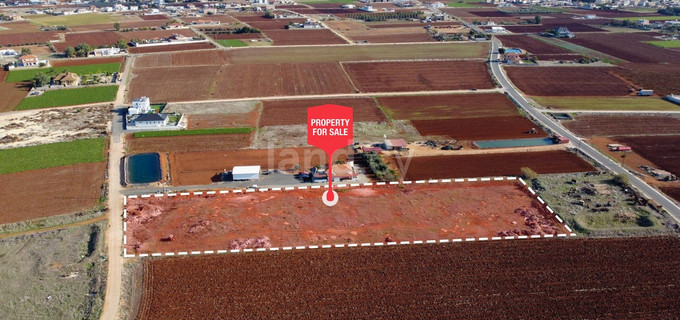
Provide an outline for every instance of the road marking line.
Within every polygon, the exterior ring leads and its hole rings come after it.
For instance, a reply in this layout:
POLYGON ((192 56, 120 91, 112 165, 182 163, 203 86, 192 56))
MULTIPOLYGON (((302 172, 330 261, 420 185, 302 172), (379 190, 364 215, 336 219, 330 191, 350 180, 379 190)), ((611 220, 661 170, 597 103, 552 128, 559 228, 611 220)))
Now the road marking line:
POLYGON ((473 238, 466 238, 465 241, 474 241, 477 239, 473 238))
POLYGON ((200 192, 193 192, 194 195, 201 195, 204 193, 202 192, 198 191, 200 192))
POLYGON ((493 180, 496 181, 502 181, 503 179, 503 177, 494 177, 493 180))
POLYGON ((280 191, 283 189, 279 187, 276 188, 271 188, 272 191, 280 191))
POLYGON ((288 190, 293 190, 296 188, 292 187, 286 187, 283 189, 288 190))
POLYGON ((523 179, 519 178, 519 180, 522 184, 522 185, 526 186, 526 183, 523 179))
POLYGON ((222 190, 218 193, 222 194, 226 194, 230 191, 226 190, 222 190))
POLYGON ((506 177, 507 180, 517 180, 517 177, 512 176, 510 177, 506 177))
POLYGON ((292 250, 292 247, 283 247, 282 250, 292 250))
POLYGON ((440 181, 438 180, 429 180, 428 183, 437 183, 440 181))
POLYGON ((564 234, 558 234, 557 237, 565 237, 568 235, 564 234))
POLYGON ((397 242, 388 242, 387 244, 388 246, 391 245, 397 245, 397 242))
POLYGON ((545 203, 541 197, 539 196, 537 197, 538 201, 542 204, 546 204, 545 203))
POLYGON ((515 236, 505 236, 504 239, 506 240, 515 239, 515 236))
POLYGON ((555 216, 557 220, 561 223, 563 223, 563 221, 560 217, 556 215, 557 216, 555 216))
POLYGON ((440 238, 439 243, 448 243, 449 241, 449 239, 441 239, 440 238))
POLYGON ((552 210, 553 209, 548 206, 546 206, 546 208, 550 213, 554 213, 554 211, 552 210))
POLYGON ((279 248, 277 247, 273 247, 268 249, 271 251, 279 251, 279 248))
POLYGON ((241 251, 238 249, 233 249, 229 251, 232 253, 238 253, 241 251))
POLYGON ((541 238, 541 235, 531 235, 530 238, 541 238))
POLYGON ((535 195, 536 194, 534 190, 530 187, 528 187, 528 191, 533 195, 535 195))
POLYGON ((246 248, 248 249, 243 249, 243 252, 253 252, 253 249, 251 248, 246 248))
POLYGON ((565 227, 571 234, 572 230, 569 226, 565 224, 565 227))
POLYGON ((258 191, 263 192, 269 191, 268 190, 268 188, 259 188, 258 191))
POLYGON ((123 201, 124 199, 123 203, 124 201, 124 206, 128 205, 127 204, 127 197, 125 196, 123 196, 123 201))
POLYGON ((411 184, 414 182, 410 181, 404 181, 403 184, 411 184))
MULTIPOLYGON (((127 217, 127 211, 125 208, 123 211, 123 218, 126 219, 127 217)), ((125 223, 127 223, 126 221, 125 223)))
POLYGON ((307 248, 304 246, 296 246, 295 249, 298 250, 303 250, 307 248))
POLYGON ((414 182, 417 184, 421 184, 425 183, 425 180, 418 180, 414 182))
POLYGON ((320 247, 317 245, 311 245, 307 247, 310 249, 317 249, 320 247))
POLYGON ((335 244, 334 247, 336 248, 340 248, 346 246, 343 244, 335 244))
POLYGON ((196 255, 201 254, 201 251, 191 251, 192 256, 193 255, 196 255))
POLYGON ((431 243, 435 243, 438 241, 434 240, 427 240, 426 243, 430 244, 431 243))
POLYGON ((396 185, 400 183, 397 181, 390 181, 389 184, 392 185, 396 185))
POLYGON ((173 252, 169 252, 165 253, 165 256, 173 256, 176 254, 173 252))
POLYGON ((212 250, 208 250, 203 252, 205 253, 203 254, 212 254, 215 252, 212 250))
POLYGON ((502 240, 502 237, 493 237, 490 239, 495 240, 502 240))
POLYGON ((138 257, 142 258, 143 257, 147 257, 150 255, 146 254, 139 254, 138 257))
POLYGON ((462 179, 458 178, 460 179, 454 179, 455 182, 464 182, 465 180, 466 179, 462 179))
POLYGON ((244 191, 240 189, 236 189, 238 190, 233 190, 232 193, 241 193, 244 191))
POLYGON ((332 246, 330 245, 322 245, 322 248, 332 248, 332 246))
POLYGON ((178 195, 175 193, 168 193, 167 196, 170 197, 174 197, 178 195))
POLYGON ((127 245, 126 235, 123 235, 123 244, 126 245, 127 245))
POLYGON ((471 182, 475 182, 479 180, 476 178, 468 178, 467 181, 471 182))
POLYGON ((149 198, 152 196, 148 194, 146 195, 141 195, 141 198, 149 198))
POLYGON ((479 179, 482 181, 489 181, 492 179, 488 177, 484 178, 479 179))
POLYGON ((322 186, 314 185, 316 186, 311 186, 311 189, 320 189, 321 187, 322 186))
POLYGON ((338 188, 342 188, 347 187, 347 184, 340 184, 336 185, 338 188))
POLYGON ((253 189, 246 189, 245 192, 248 193, 254 192, 257 190, 253 189))
POLYGON ((401 241, 400 244, 405 245, 410 244, 410 241, 401 241))
POLYGON ((186 255, 189 253, 185 252, 178 252, 178 255, 186 255))
POLYGON ((555 235, 550 234, 546 234, 545 236, 544 234, 544 238, 551 238, 555 235))
POLYGON ((362 248, 363 247, 367 246, 371 246, 371 243, 361 243, 362 248))
POLYGON ((221 250, 217 250, 217 253, 220 254, 227 253, 228 251, 223 249, 221 250))
POLYGON ((383 243, 381 242, 377 242, 372 245, 376 246, 383 246, 383 243))
POLYGON ((452 182, 452 179, 442 179, 441 182, 444 183, 448 183, 452 182))
POLYGON ((351 243, 353 244, 349 244, 346 246, 351 247, 356 247, 359 245, 355 243, 351 243))
POLYGON ((257 248, 256 251, 258 252, 262 252, 267 250, 267 248, 257 248))
POLYGON ((216 194, 216 191, 207 191, 206 194, 209 195, 216 194))
POLYGON ((351 187, 358 187, 361 185, 358 183, 353 183, 355 184, 350 184, 351 187))
POLYGON ((414 243, 412 244, 421 244, 424 242, 421 240, 417 240, 412 242, 414 243))
POLYGON ((369 183, 371 182, 367 183, 363 183, 363 186, 373 186, 373 183, 369 183))
POLYGON ((187 192, 186 192, 182 193, 179 194, 182 196, 187 196, 191 194, 187 192))
POLYGON ((481 237, 483 238, 478 238, 478 241, 487 241, 488 239, 488 237, 481 237))
POLYGON ((309 187, 305 186, 302 186, 297 188, 300 190, 305 190, 309 187))
POLYGON ((461 242, 464 240, 460 238, 456 238, 458 239, 452 239, 452 242, 461 242))
POLYGON ((577 234, 575 233, 571 233, 570 236, 577 236, 577 234))
POLYGON ((376 185, 384 185, 387 183, 383 182, 377 182, 376 185))
POLYGON ((136 198, 139 196, 135 195, 131 195, 127 196, 127 198, 136 198))
POLYGON ((529 237, 525 235, 520 235, 522 236, 518 236, 517 239, 526 239, 529 237))

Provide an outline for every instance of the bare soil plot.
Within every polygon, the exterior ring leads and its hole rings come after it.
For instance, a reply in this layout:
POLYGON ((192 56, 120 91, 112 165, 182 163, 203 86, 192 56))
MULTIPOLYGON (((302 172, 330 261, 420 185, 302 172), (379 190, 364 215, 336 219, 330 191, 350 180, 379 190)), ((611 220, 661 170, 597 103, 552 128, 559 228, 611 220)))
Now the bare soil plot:
POLYGON ((507 230, 516 229, 515 234, 522 235, 567 233, 566 229, 536 200, 531 197, 525 187, 516 182, 496 182, 464 185, 452 183, 422 186, 411 186, 400 188, 396 186, 340 189, 341 199, 335 207, 328 207, 319 200, 323 190, 268 191, 249 194, 231 194, 215 196, 153 199, 143 198, 129 199, 127 206, 127 250, 137 253, 173 252, 199 250, 253 248, 253 245, 239 244, 246 239, 268 238, 263 247, 273 247, 393 241, 412 241, 417 240, 497 236, 507 230), (524 224, 524 217, 516 210, 527 211, 539 216, 541 227, 534 228, 524 224), (171 234, 173 241, 160 241, 171 234))
POLYGON ((410 121, 423 136, 446 136, 460 140, 485 140, 514 139, 544 137, 548 135, 535 124, 526 118, 518 115, 510 117, 495 117, 452 119, 424 120, 410 121), (528 133, 532 128, 536 129, 539 134, 532 134, 528 133))
POLYGON ((222 24, 230 24, 239 23, 239 21, 233 17, 229 15, 211 15, 208 17, 182 17, 181 20, 185 22, 190 24, 195 21, 204 20, 218 21, 222 24))
MULTIPOLYGON (((563 151, 543 151, 539 152, 526 152, 468 155, 440 156, 412 157, 408 167, 401 169, 402 174, 409 180, 436 179, 458 177, 473 177, 507 175, 521 175, 521 167, 528 167, 540 174, 596 171, 592 166, 574 154, 563 151)), ((402 164, 407 165, 407 159, 401 159, 402 164)), ((394 159, 395 164, 400 160, 394 159)))
POLYGON ((209 42, 198 42, 196 43, 187 43, 171 45, 154 46, 146 47, 133 47, 128 49, 128 53, 129 52, 133 54, 146 53, 162 52, 179 51, 188 51, 209 49, 213 49, 215 47, 209 42))
POLYGON ((670 94, 677 94, 680 90, 680 64, 661 64, 639 63, 626 63, 622 65, 625 69, 619 70, 616 73, 646 89, 653 89, 655 94, 659 96, 664 96, 670 94))
POLYGON ((349 73, 355 85, 363 92, 421 91, 470 89, 474 88, 485 89, 494 87, 493 83, 487 70, 486 63, 482 61, 414 61, 412 62, 388 62, 366 63, 344 63, 345 70, 349 73))
POLYGON ((193 30, 189 29, 174 29, 164 30, 160 29, 158 30, 145 30, 139 31, 121 32, 117 32, 120 38, 129 40, 134 39, 142 39, 140 40, 153 39, 166 38, 176 34, 182 35, 188 37, 192 37, 197 35, 193 30))
MULTIPOLYGON (((288 170, 294 171, 298 168, 309 168, 319 165, 326 165, 328 161, 327 157, 323 151, 317 148, 308 147, 300 148, 270 149, 230 150, 225 147, 216 151, 194 152, 175 152, 170 154, 170 164, 172 181, 172 185, 197 185, 208 184, 215 181, 224 170, 231 170, 233 166, 244 165, 260 165, 263 170, 267 169, 288 170)), ((350 150, 340 149, 334 155, 334 160, 346 160, 350 150)))
POLYGON ((27 33, 36 32, 40 31, 39 26, 33 24, 28 21, 17 21, 13 22, 6 22, 1 24, 0 26, 5 29, 0 30, 0 34, 6 34, 27 33))
POLYGON ((680 203, 680 187, 660 187, 659 189, 668 196, 675 200, 675 201, 680 203))
POLYGON ((579 115, 575 117, 575 121, 563 122, 563 125, 571 131, 579 135, 587 137, 596 136, 612 136, 635 135, 652 135, 673 134, 680 135, 680 121, 677 117, 665 115, 603 115, 579 115))
POLYGON ((108 46, 116 44, 118 40, 122 38, 119 34, 114 31, 99 31, 97 32, 73 33, 66 33, 64 36, 66 41, 53 43, 56 50, 60 52, 64 51, 66 47, 74 47, 82 43, 86 43, 94 47, 104 46, 108 46))
MULTIPOLYGON (((150 20, 128 21, 120 21, 120 29, 135 28, 156 28, 160 29, 160 27, 172 21, 171 19, 161 19, 157 20, 150 20)), ((69 28, 72 32, 93 31, 111 31, 115 30, 113 27, 113 23, 107 23, 105 24, 96 24, 86 25, 70 26, 69 28)))
POLYGON ((260 127, 277 125, 284 125, 307 124, 307 108, 320 105, 329 104, 353 107, 354 122, 370 121, 373 122, 382 122, 386 120, 385 116, 382 113, 377 107, 373 99, 367 98, 343 98, 339 99, 335 98, 333 99, 312 99, 290 100, 282 100, 264 101, 262 116, 260 123, 260 127))
POLYGON ((534 54, 568 54, 573 52, 567 50, 560 47, 555 46, 529 36, 521 35, 511 35, 507 36, 503 35, 504 36, 496 36, 502 42, 504 47, 508 48, 520 48, 534 54))
POLYGON ((213 66, 195 66, 193 67, 177 67, 159 68, 137 69, 134 73, 134 77, 131 81, 127 95, 127 99, 131 100, 137 97, 146 96, 156 102, 207 100, 210 98, 211 89, 220 69, 213 66))
POLYGON ((502 94, 495 93, 491 94, 465 94, 443 95, 409 96, 381 97, 377 98, 378 103, 383 107, 392 119, 403 120, 423 120, 436 119, 465 118, 514 116, 518 115, 517 108, 512 101, 502 94))
POLYGON ((253 27, 261 30, 268 34, 268 31, 275 30, 285 30, 287 26, 291 23, 302 23, 306 21, 306 19, 266 19, 262 20, 247 21, 248 24, 253 27))
POLYGON ((580 34, 574 38, 565 40, 573 43, 616 57, 630 62, 651 63, 680 63, 680 55, 675 51, 658 47, 646 43, 643 41, 657 40, 646 33, 596 33, 594 34, 580 34))
POLYGON ((99 201, 106 168, 106 163, 87 163, 76 165, 36 170, 0 175, 0 224, 11 223, 57 215, 77 212, 92 209, 99 201))
POLYGON ((424 42, 435 41, 423 27, 417 27, 377 28, 373 28, 368 30, 342 31, 346 36, 357 42, 361 42, 365 41, 369 43, 390 43, 413 42, 424 42))
POLYGON ((437 319, 489 319, 501 317, 510 319, 601 318, 674 318, 680 311, 680 293, 674 288, 680 279, 676 271, 680 266, 680 242, 677 237, 652 237, 648 238, 588 239, 478 242, 370 248, 349 248, 286 252, 264 252, 253 254, 198 256, 145 260, 144 291, 138 319, 243 319, 253 317, 271 319, 437 319), (543 292, 540 299, 536 299, 536 292, 543 292))
POLYGON ((546 96, 621 96, 630 94, 631 87, 613 74, 620 69, 616 68, 606 67, 541 67, 537 68, 531 67, 507 67, 504 69, 514 84, 527 95, 546 96))
POLYGON ((661 136, 615 137, 613 139, 631 147, 635 153, 640 155, 658 166, 662 169, 670 172, 677 176, 680 176, 680 134, 673 136, 661 136))
POLYGON ((583 56, 580 54, 537 54, 536 57, 539 61, 573 61, 578 59, 583 56))
POLYGON ((274 96, 303 95, 345 93, 350 93, 354 92, 352 85, 344 73, 339 63, 298 63, 227 65, 222 67, 214 93, 213 98, 219 99, 274 96))
POLYGON ((227 57, 225 51, 221 50, 211 50, 213 51, 183 52, 163 53, 147 55, 135 58, 134 68, 145 68, 168 67, 174 66, 177 67, 183 66, 220 65, 227 63, 227 57))
POLYGON ((273 40, 273 45, 311 45, 334 44, 344 44, 348 43, 328 29, 322 29, 320 30, 272 30, 266 31, 266 36, 273 40))
POLYGON ((39 110, 29 114, 9 116, 0 114, 0 149, 18 148, 32 145, 70 141, 80 139, 105 137, 111 109, 107 104, 102 106, 67 108, 47 110, 39 110))
POLYGON ((4 34, 0 34, 0 46, 9 46, 28 45, 35 44, 46 43, 52 40, 58 40, 58 33, 53 31, 28 32, 18 33, 4 34))
MULTIPOLYGON (((509 26, 505 26, 506 30, 516 33, 539 33, 561 27, 566 27, 572 32, 578 32, 582 33, 591 32, 607 32, 605 30, 591 26, 581 23, 548 23, 549 20, 541 25, 525 25, 509 26)), ((608 33, 602 33, 602 35, 608 35, 608 33)))
POLYGON ((135 138, 129 137, 126 141, 126 146, 129 154, 149 152, 173 152, 196 151, 221 150, 229 150, 249 147, 252 139, 252 133, 250 134, 230 134, 180 136, 166 137, 135 138))
POLYGON ((169 19, 169 17, 164 14, 145 15, 143 14, 144 15, 139 15, 140 18, 144 20, 154 20, 169 19))
POLYGON ((8 83, 4 81, 8 73, 8 72, 4 70, 0 70, 0 94, 2 97, 0 100, 0 112, 13 111, 26 96, 33 85, 29 82, 8 83))

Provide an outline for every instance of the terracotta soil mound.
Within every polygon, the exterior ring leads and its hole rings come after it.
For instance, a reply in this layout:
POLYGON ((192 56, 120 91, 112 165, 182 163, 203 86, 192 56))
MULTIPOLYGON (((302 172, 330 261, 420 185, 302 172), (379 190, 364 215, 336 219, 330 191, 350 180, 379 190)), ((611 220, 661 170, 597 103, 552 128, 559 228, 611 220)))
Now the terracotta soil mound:
POLYGON ((307 124, 307 108, 327 104, 333 104, 352 107, 355 122, 369 121, 374 122, 383 122, 387 119, 377 107, 372 99, 368 98, 336 98, 332 99, 311 99, 289 100, 280 100, 264 101, 262 116, 260 123, 260 127, 277 125, 284 125, 307 124))
POLYGON ((89 163, 69 166, 36 170, 0 175, 0 224, 11 223, 63 214, 74 213, 91 209, 99 202, 106 169, 106 163, 89 163))
POLYGON ((415 61, 411 62, 386 62, 364 63, 343 63, 345 69, 352 79, 357 88, 364 92, 422 91, 439 90, 476 89, 486 89, 494 87, 487 69, 486 63, 482 61, 415 61))
POLYGON ((676 237, 503 241, 359 248, 347 248, 183 257, 144 260, 144 289, 138 319, 304 319, 557 319, 561 318, 584 319, 608 318, 617 319, 674 319, 680 312, 680 291, 676 289, 680 279, 680 241, 676 237))
POLYGON ((527 95, 542 96, 623 96, 631 94, 629 85, 612 74, 620 70, 619 68, 605 67, 542 67, 538 68, 526 67, 507 67, 504 69, 514 84, 527 95))
MULTIPOLYGON (((566 229, 532 197, 522 185, 505 181, 489 183, 449 183, 400 187, 394 186, 339 189, 340 202, 335 207, 328 207, 320 201, 322 190, 306 190, 274 191, 206 196, 201 196, 127 199, 127 226, 128 252, 145 253, 222 249, 234 244, 232 240, 266 237, 265 244, 278 247, 327 244, 462 238, 473 237, 491 237, 515 227, 523 234, 548 234, 567 233, 566 229), (517 210, 530 212, 531 216, 519 214, 517 210), (168 235, 173 235, 172 241, 163 241, 168 235)), ((250 249, 259 242, 252 242, 250 249)))
MULTIPOLYGON (((521 174, 521 167, 528 167, 540 174, 596 171, 592 166, 574 154, 563 151, 542 151, 540 152, 525 152, 492 154, 412 157, 409 164, 407 159, 400 160, 403 166, 400 170, 408 180, 413 180, 491 176, 513 176, 521 174)), ((393 159, 394 164, 398 164, 399 160, 393 159)))

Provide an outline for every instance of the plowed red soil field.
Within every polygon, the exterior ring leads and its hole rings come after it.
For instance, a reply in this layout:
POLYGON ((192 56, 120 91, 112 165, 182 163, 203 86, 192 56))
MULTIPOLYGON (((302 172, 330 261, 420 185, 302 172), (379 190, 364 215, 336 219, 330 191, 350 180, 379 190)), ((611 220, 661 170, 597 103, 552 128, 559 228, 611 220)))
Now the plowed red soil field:
POLYGON ((596 33, 594 34, 581 34, 574 38, 566 40, 568 41, 630 62, 653 63, 680 63, 680 55, 675 51, 658 47, 645 43, 644 41, 658 40, 644 33, 596 33))
POLYGON ((218 114, 197 114, 187 115, 188 119, 188 125, 187 129, 214 128, 252 127, 256 126, 259 115, 258 111, 248 113, 218 114))
POLYGON ((210 66, 221 65, 227 63, 227 59, 226 52, 222 50, 214 50, 210 51, 164 53, 149 55, 144 55, 135 59, 134 68, 143 68, 191 66, 212 65, 210 66))
POLYGON ((133 138, 126 139, 126 145, 129 153, 158 152, 172 152, 195 151, 226 150, 230 150, 246 148, 250 146, 252 138, 252 133, 248 134, 230 134, 208 135, 181 136, 167 137, 133 138))
POLYGON ((510 36, 496 36, 502 43, 504 47, 509 48, 520 48, 525 50, 533 54, 568 54, 573 52, 567 50, 547 43, 533 38, 529 36, 521 35, 514 35, 510 36))
MULTIPOLYGON (((160 29, 160 27, 173 20, 167 19, 161 19, 157 20, 153 20, 131 21, 120 21, 120 29, 133 28, 152 28, 154 27, 160 29)), ((112 23, 108 23, 104 24, 94 24, 90 25, 70 26, 69 28, 72 32, 91 31, 113 31, 114 29, 112 23)))
POLYGON ((592 166, 574 154, 563 151, 543 151, 541 152, 525 152, 469 155, 412 157, 409 164, 407 159, 394 159, 395 163, 401 162, 406 167, 400 170, 407 180, 437 179, 492 176, 521 175, 521 167, 528 167, 541 174, 596 171, 592 166))
MULTIPOLYGON (((181 20, 187 23, 191 23, 195 21, 203 20, 218 21, 223 24, 238 23, 239 21, 231 16, 229 15, 211 15, 208 17, 182 17, 181 20)), ((209 28, 213 26, 205 26, 209 28)), ((198 27, 203 27, 199 25, 198 27)))
POLYGON ((351 36, 351 40, 360 42, 365 41, 369 43, 395 43, 418 42, 432 42, 437 41, 430 37, 427 33, 422 33, 406 33, 394 34, 370 35, 351 36))
POLYGON ((289 63, 273 64, 258 64, 226 65, 222 67, 213 98, 218 99, 275 96, 302 95, 345 93, 352 93, 354 90, 349 80, 345 75, 339 63, 328 62, 330 63, 303 63, 293 64, 289 63))
POLYGON ((169 19, 167 18, 169 17, 164 14, 157 14, 153 15, 140 15, 139 17, 144 20, 154 20, 165 19, 169 19))
POLYGON ((348 43, 328 29, 323 29, 321 30, 274 30, 266 31, 266 36, 273 40, 273 45, 311 45, 334 44, 344 44, 348 43))
POLYGON ((526 118, 518 115, 511 117, 493 117, 477 118, 455 119, 421 120, 410 121, 422 136, 446 136, 460 140, 481 140, 514 139, 544 137, 548 135, 535 124, 526 118), (534 127, 540 134, 533 134, 527 133, 534 127), (484 127, 484 131, 479 129, 484 127))
POLYGON ((579 59, 582 55, 578 54, 537 54, 536 57, 539 61, 551 61, 549 60, 558 61, 571 61, 579 59))
POLYGON ((181 101, 204 100, 210 99, 210 91, 220 70, 214 66, 196 66, 192 67, 179 67, 157 68, 139 69, 135 70, 135 75, 130 84, 126 99, 131 100, 138 97, 145 96, 149 97, 152 101, 163 102, 181 101))
POLYGON ((377 107, 372 99, 368 98, 336 98, 332 99, 315 99, 293 100, 284 100, 264 101, 260 127, 276 125, 286 125, 307 124, 307 108, 320 105, 329 104, 353 107, 354 122, 383 122, 387 119, 377 107))
POLYGON ((7 29, 0 30, 0 34, 8 34, 25 33, 36 32, 40 31, 39 26, 35 25, 28 21, 15 21, 13 22, 3 22, 2 27, 7 29))
POLYGON ((52 40, 58 40, 58 33, 53 31, 44 32, 40 31, 41 32, 28 32, 22 33, 4 34, 0 34, 0 46, 13 46, 46 43, 52 40))
POLYGON ((679 203, 680 203, 680 187, 660 187, 660 190, 668 196, 670 197, 679 203))
POLYGON ((646 89, 653 89, 656 95, 663 96, 670 94, 677 94, 680 90, 680 64, 660 64, 638 63, 627 63, 622 65, 626 69, 622 69, 616 72, 636 84, 646 89))
POLYGON ((8 72, 4 70, 0 70, 0 96, 3 96, 0 100, 0 112, 13 111, 26 96, 33 85, 29 82, 24 82, 10 83, 4 82, 8 72))
MULTIPOLYGON (((526 25, 508 26, 504 26, 508 31, 516 33, 540 33, 557 28, 562 27, 566 27, 572 32, 605 32, 606 30, 601 29, 591 26, 585 24, 577 23, 545 23, 541 25, 526 25)), ((607 35, 610 33, 602 33, 602 35, 607 35)))
MULTIPOLYGON (((269 169, 286 170, 295 171, 295 167, 308 168, 319 165, 326 165, 328 161, 327 157, 323 151, 317 148, 307 147, 309 148, 261 149, 231 150, 226 148, 216 151, 194 152, 174 152, 170 154, 171 179, 173 185, 200 185, 212 183, 224 170, 231 170, 233 166, 244 165, 260 165, 262 170, 269 169)), ((334 160, 346 160, 350 151, 346 149, 341 149, 334 153, 334 160)))
POLYGON ((71 59, 51 60, 50 65, 54 67, 79 66, 82 65, 98 64, 117 63, 123 63, 126 57, 111 57, 109 58, 98 58, 76 59, 71 59))
POLYGON ((362 92, 422 91, 468 89, 476 88, 481 89, 494 88, 493 83, 487 70, 486 63, 482 61, 414 61, 412 62, 382 62, 360 63, 344 63, 345 70, 349 73, 355 84, 362 92))
POLYGON ((513 228, 516 235, 553 234, 569 232, 518 182, 506 182, 460 184, 455 183, 401 187, 396 186, 341 189, 340 200, 336 206, 328 207, 319 199, 324 190, 269 191, 246 194, 230 194, 215 196, 153 199, 145 198, 128 199, 127 207, 127 252, 144 253, 253 248, 253 245, 238 245, 233 242, 242 239, 269 238, 264 247, 271 247, 418 240, 497 236, 513 228), (532 227, 518 209, 540 220, 540 227, 532 227), (174 237, 172 241, 160 241, 171 233, 174 237))
POLYGON ((378 103, 383 107, 389 110, 391 118, 399 120, 418 120, 460 118, 518 116, 517 107, 505 95, 495 93, 493 94, 465 94, 443 95, 413 96, 381 97, 377 98, 378 103))
POLYGON ((63 214, 74 213, 91 209, 99 202, 106 169, 106 163, 89 163, 62 167, 43 169, 0 175, 0 224, 11 223, 63 214))
POLYGON ((251 26, 266 32, 272 30, 285 30, 286 26, 288 26, 290 22, 297 23, 302 23, 306 21, 306 19, 267 19, 265 20, 260 20, 248 21, 247 23, 251 26))
POLYGON ((649 136, 627 137, 615 137, 613 139, 629 146, 638 154, 660 167, 661 169, 666 170, 680 177, 680 135, 673 136, 649 136))
POLYGON ((601 67, 505 67, 506 72, 514 84, 527 95, 544 96, 621 96, 629 94, 629 86, 622 80, 611 74, 619 70, 619 68, 601 67))
POLYGON ((188 320, 197 319, 444 319, 673 319, 680 311, 680 291, 676 289, 680 276, 676 271, 680 268, 680 241, 677 237, 588 239, 475 242, 360 248, 342 248, 296 251, 263 252, 248 254, 152 259, 144 260, 144 289, 138 319, 188 320))
POLYGON ((53 44, 55 48, 58 52, 63 52, 67 46, 74 47, 79 44, 86 43, 94 47, 115 45, 118 40, 122 38, 119 34, 113 31, 101 31, 99 32, 73 33, 65 33, 65 42, 58 42, 53 44))
POLYGON ((675 134, 680 134, 680 121, 677 117, 667 116, 623 115, 577 115, 574 121, 563 122, 564 126, 576 134, 587 137, 598 136, 644 135, 675 134))
POLYGON ((156 46, 144 47, 133 47, 127 50, 133 54, 143 53, 164 52, 176 51, 195 50, 213 49, 215 47, 209 42, 199 42, 197 43, 191 43, 171 45, 156 46))

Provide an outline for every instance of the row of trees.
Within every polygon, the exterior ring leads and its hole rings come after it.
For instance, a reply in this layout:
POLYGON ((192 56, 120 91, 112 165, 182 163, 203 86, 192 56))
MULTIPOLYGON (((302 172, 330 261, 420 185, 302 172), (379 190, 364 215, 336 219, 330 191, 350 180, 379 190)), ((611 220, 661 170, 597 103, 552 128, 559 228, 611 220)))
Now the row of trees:
POLYGON ((348 14, 347 17, 353 19, 368 21, 384 21, 394 19, 424 19, 425 17, 423 12, 419 11, 413 12, 391 12, 369 13, 362 13, 348 14))
MULTIPOLYGON (((67 57, 87 57, 89 53, 96 48, 86 43, 82 43, 72 47, 66 47, 63 54, 67 57)), ((122 49, 128 49, 128 45, 127 41, 123 39, 119 39, 115 46, 116 47, 122 49)), ((102 47, 108 47, 106 46, 99 46, 102 47)))
POLYGON ((389 168, 383 160, 381 155, 371 152, 362 153, 364 159, 375 175, 376 179, 383 181, 394 181, 398 180, 398 176, 396 171, 389 168))

